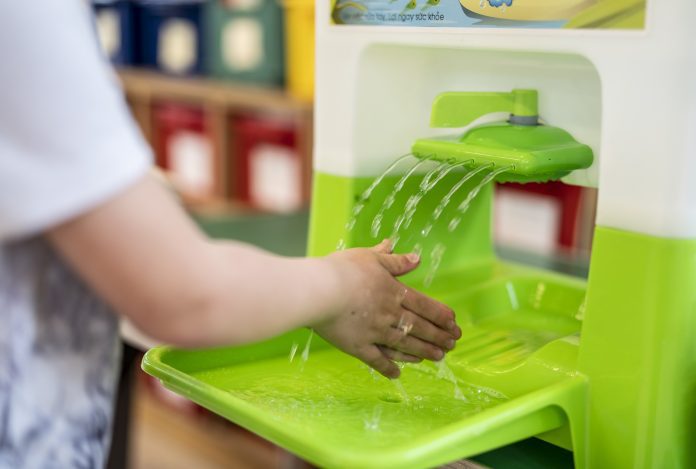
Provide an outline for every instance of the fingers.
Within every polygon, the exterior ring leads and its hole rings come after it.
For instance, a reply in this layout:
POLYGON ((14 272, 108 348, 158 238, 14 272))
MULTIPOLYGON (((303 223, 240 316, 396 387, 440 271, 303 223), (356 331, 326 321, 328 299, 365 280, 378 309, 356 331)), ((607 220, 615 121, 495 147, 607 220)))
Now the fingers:
POLYGON ((393 325, 398 329, 400 329, 409 335, 430 343, 446 351, 453 350, 457 337, 451 332, 446 331, 436 326, 432 323, 409 311, 404 310, 399 323, 393 325))
POLYGON ((457 339, 461 337, 461 331, 455 322, 454 312, 448 307, 437 301, 409 288, 408 288, 401 304, 406 308, 422 318, 426 319, 435 325, 445 330, 450 333, 457 339))
POLYGON ((378 347, 384 356, 393 361, 401 362, 414 363, 420 363, 422 360, 422 358, 392 349, 385 346, 378 346, 378 347))
POLYGON ((380 263, 392 276, 400 276, 410 272, 416 268, 420 264, 420 259, 418 255, 414 253, 407 254, 379 254, 378 257, 380 263))
POLYGON ((378 346, 374 345, 369 345, 356 355, 359 358, 368 365, 386 377, 392 379, 398 378, 400 375, 400 368, 386 356, 378 346))
POLYGON ((401 276, 415 269, 420 264, 420 259, 418 255, 414 253, 406 254, 392 254, 393 246, 392 241, 388 239, 384 239, 381 243, 371 249, 378 255, 378 259, 381 265, 393 276, 401 276))
POLYGON ((393 249, 392 241, 388 239, 384 239, 382 242, 372 248, 372 250, 379 254, 391 254, 393 249))
POLYGON ((393 331, 386 340, 389 343, 379 344, 400 352, 418 357, 435 361, 439 361, 443 358, 445 353, 443 349, 435 345, 412 336, 406 334, 402 331, 394 328, 393 331))

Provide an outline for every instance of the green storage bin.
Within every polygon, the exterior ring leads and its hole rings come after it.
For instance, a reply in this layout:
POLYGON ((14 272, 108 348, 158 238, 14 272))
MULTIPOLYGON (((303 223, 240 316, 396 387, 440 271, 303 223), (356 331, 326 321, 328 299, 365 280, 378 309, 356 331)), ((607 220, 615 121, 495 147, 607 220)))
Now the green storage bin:
POLYGON ((284 80, 283 43, 283 19, 282 10, 276 0, 213 0, 206 5, 206 64, 207 72, 214 77, 266 85, 282 85, 284 80))

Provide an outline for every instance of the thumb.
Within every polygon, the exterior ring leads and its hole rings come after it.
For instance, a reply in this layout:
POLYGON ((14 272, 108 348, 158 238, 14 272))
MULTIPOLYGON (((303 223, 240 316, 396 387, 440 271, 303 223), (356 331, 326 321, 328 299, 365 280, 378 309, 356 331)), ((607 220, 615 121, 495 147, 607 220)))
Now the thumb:
POLYGON ((393 249, 392 242, 390 239, 384 239, 382 242, 372 248, 372 250, 380 254, 391 254, 393 249))
POLYGON ((378 256, 380 264, 393 276, 399 276, 404 275, 414 270, 420 264, 420 257, 414 253, 410 253, 408 254, 382 254, 378 256))

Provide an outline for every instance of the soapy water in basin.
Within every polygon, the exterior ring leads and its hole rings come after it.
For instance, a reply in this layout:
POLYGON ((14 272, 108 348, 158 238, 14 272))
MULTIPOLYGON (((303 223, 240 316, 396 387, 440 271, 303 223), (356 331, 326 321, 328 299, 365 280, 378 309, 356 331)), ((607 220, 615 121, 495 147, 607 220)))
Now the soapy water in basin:
POLYGON ((460 421, 507 400, 505 396, 493 390, 457 380, 457 384, 465 399, 453 399, 452 382, 438 377, 437 366, 431 362, 405 366, 398 384, 383 377, 375 381, 358 360, 333 349, 315 351, 303 371, 299 372, 299 364, 289 365, 286 357, 203 371, 194 374, 196 378, 228 393, 230 398, 244 401, 263 414, 279 428, 291 435, 300 435, 304 438, 316 435, 328 444, 333 443, 344 448, 368 449, 392 447, 425 435, 429 432, 460 421), (397 388, 402 385, 407 398, 397 388))

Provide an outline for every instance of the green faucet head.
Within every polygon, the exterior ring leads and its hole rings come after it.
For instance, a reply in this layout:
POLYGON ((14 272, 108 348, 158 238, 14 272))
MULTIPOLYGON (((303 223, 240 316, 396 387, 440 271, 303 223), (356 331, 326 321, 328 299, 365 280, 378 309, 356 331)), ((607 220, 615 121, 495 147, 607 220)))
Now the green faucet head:
POLYGON ((538 124, 537 95, 536 90, 515 90, 510 93, 444 93, 436 97, 430 122, 433 127, 464 127, 479 117, 494 112, 511 112, 509 121, 486 124, 472 128, 462 136, 453 137, 418 139, 411 150, 416 157, 443 160, 471 161, 470 165, 476 167, 487 165, 496 168, 508 167, 496 179, 501 182, 541 182, 558 179, 577 169, 588 168, 593 162, 593 153, 589 147, 576 141, 569 133, 561 128, 538 124))

